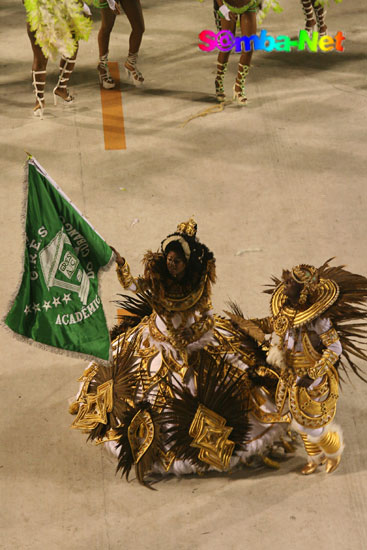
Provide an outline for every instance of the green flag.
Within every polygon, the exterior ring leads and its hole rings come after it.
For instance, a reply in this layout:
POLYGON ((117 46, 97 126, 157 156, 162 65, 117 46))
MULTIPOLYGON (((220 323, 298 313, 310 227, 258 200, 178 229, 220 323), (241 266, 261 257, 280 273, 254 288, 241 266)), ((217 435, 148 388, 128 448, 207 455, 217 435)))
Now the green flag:
POLYGON ((26 237, 24 271, 20 288, 5 322, 13 331, 42 344, 69 351, 109 360, 110 340, 101 300, 98 294, 98 270, 109 263, 112 255, 112 250, 62 191, 34 159, 29 159, 27 164, 28 174, 28 194, 25 231, 26 237))

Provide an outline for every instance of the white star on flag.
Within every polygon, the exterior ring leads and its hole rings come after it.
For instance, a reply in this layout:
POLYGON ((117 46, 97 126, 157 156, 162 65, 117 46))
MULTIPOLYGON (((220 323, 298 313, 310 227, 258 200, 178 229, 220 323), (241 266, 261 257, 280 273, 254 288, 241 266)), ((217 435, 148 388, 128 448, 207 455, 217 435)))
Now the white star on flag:
POLYGON ((31 312, 31 309, 27 304, 24 310, 24 312, 26 315, 31 312))
POLYGON ((55 307, 59 307, 57 306, 61 305, 60 298, 58 297, 54 297, 53 300, 53 304, 55 307))
POLYGON ((37 312, 41 311, 39 305, 39 304, 34 303, 33 305, 33 309, 36 313, 37 312))
POLYGON ((68 294, 64 294, 64 295, 62 299, 65 303, 66 305, 70 300, 71 302, 70 293, 68 294))
POLYGON ((46 311, 51 308, 53 307, 50 305, 50 301, 44 301, 42 308, 43 307, 46 311))

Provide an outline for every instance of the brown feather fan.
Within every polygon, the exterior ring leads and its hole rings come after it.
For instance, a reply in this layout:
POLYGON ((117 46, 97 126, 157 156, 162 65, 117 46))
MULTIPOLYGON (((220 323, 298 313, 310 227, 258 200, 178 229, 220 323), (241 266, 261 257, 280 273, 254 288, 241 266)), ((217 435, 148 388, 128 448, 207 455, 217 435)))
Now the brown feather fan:
POLYGON ((214 358, 202 349, 199 362, 196 368, 196 381, 197 389, 195 394, 191 393, 187 387, 182 386, 178 387, 170 384, 175 396, 167 401, 167 412, 163 414, 167 427, 165 433, 167 438, 166 443, 177 459, 188 460, 200 470, 204 470, 209 467, 199 459, 199 449, 190 445, 194 441, 189 432, 199 405, 203 405, 226 420, 226 426, 233 428, 228 438, 235 443, 234 453, 238 450, 244 448, 249 431, 248 411, 249 407, 247 379, 248 374, 244 373, 238 378, 238 370, 227 364, 224 357, 218 365, 214 358))
POLYGON ((265 339, 265 336, 262 330, 254 323, 250 320, 246 319, 243 317, 232 313, 228 311, 224 310, 224 312, 230 319, 235 327, 245 334, 249 335, 252 338, 259 344, 263 343, 265 339))
POLYGON ((273 294, 273 293, 277 286, 278 287, 281 282, 282 281, 278 278, 274 276, 271 276, 272 283, 270 284, 265 285, 263 286, 270 287, 263 291, 263 292, 267 294, 273 294))
POLYGON ((152 315, 153 310, 151 304, 151 296, 149 290, 143 294, 138 293, 133 297, 123 294, 118 294, 123 299, 119 300, 115 300, 114 302, 122 311, 126 313, 118 316, 119 322, 110 331, 110 336, 111 342, 120 335, 121 335, 129 329, 138 325, 144 317, 152 315))
MULTIPOLYGON (((263 344, 266 344, 264 332, 250 319, 246 319, 242 310, 238 303, 231 300, 226 303, 230 307, 230 311, 223 311, 229 318, 233 326, 241 335, 241 340, 243 348, 247 351, 255 354, 256 362, 257 365, 266 364, 266 350, 263 349, 263 344)), ((253 374, 249 368, 249 375, 253 374)))
POLYGON ((365 344, 367 336, 367 278, 361 275, 354 274, 344 269, 345 266, 330 267, 329 262, 334 258, 330 258, 319 269, 319 274, 320 278, 331 279, 338 285, 340 292, 338 299, 323 315, 329 317, 339 335, 343 350, 339 366, 349 379, 349 367, 360 378, 366 382, 367 381, 362 375, 361 370, 355 363, 351 355, 366 362, 367 360, 367 354, 363 346, 365 344))
POLYGON ((97 387, 111 380, 113 383, 113 407, 111 412, 107 412, 107 424, 99 423, 97 427, 91 430, 88 439, 102 439, 108 430, 112 428, 115 429, 120 425, 121 418, 128 406, 127 400, 133 400, 136 389, 136 374, 133 370, 135 363, 134 351, 135 347, 135 339, 128 342, 124 335, 119 339, 117 352, 110 367, 98 366, 98 371, 89 385, 89 393, 97 393, 97 387))

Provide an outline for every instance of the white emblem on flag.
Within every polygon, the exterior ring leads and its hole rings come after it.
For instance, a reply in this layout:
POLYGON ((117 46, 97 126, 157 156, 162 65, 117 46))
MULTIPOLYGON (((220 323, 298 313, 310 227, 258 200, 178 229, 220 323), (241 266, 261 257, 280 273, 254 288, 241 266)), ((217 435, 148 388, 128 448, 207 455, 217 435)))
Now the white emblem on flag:
POLYGON ((69 250, 64 250, 64 244, 71 244, 70 240, 62 228, 44 249, 38 254, 43 275, 48 289, 52 287, 57 287, 77 293, 84 306, 87 302, 90 283, 87 274, 81 266, 78 258, 69 250), (57 277, 58 271, 68 279, 68 282, 57 277))

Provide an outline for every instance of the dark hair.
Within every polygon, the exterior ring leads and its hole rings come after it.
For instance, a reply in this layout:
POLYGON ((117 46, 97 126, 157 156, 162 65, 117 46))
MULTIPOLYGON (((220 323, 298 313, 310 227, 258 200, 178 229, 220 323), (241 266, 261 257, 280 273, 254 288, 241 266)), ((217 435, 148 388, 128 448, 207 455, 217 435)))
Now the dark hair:
MULTIPOLYGON (((169 251, 173 250, 183 258, 186 264, 185 275, 184 273, 183 283, 190 283, 194 286, 200 281, 201 277, 207 268, 208 261, 213 260, 214 256, 207 246, 201 243, 194 237, 179 233, 168 235, 167 239, 177 235, 177 237, 185 240, 189 246, 190 250, 190 257, 188 261, 187 260, 182 246, 178 240, 173 240, 167 244, 163 253, 165 261, 169 251)), ((163 244, 166 239, 160 244, 163 252, 163 244)))
POLYGON ((187 264, 187 262, 185 254, 181 244, 177 241, 171 241, 166 247, 164 252, 164 256, 167 257, 168 253, 171 251, 175 252, 180 258, 183 261, 187 264))

